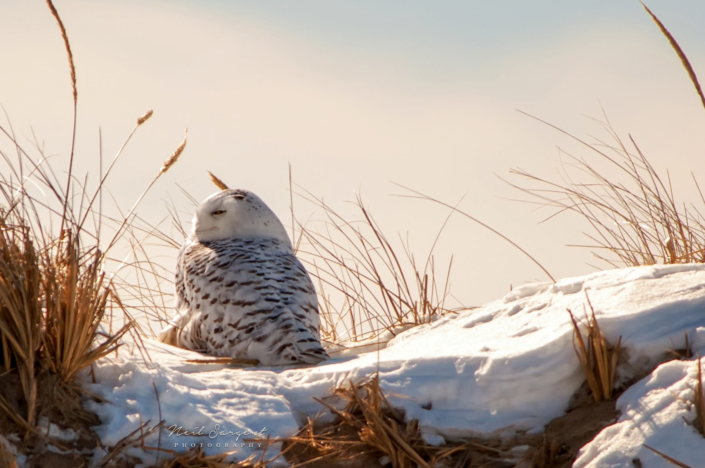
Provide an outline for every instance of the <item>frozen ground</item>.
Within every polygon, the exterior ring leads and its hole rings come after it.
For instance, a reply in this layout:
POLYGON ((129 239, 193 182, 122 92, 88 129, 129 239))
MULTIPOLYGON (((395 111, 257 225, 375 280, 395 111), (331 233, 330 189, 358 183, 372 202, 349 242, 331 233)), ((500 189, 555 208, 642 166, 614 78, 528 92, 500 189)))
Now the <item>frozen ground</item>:
MULTIPOLYGON (((607 339, 614 342, 621 336, 628 353, 628 363, 620 367, 619 378, 623 381, 642 374, 663 360, 668 349, 683 348, 685 330, 695 353, 705 351, 705 265, 676 265, 622 269, 549 283, 530 284, 515 289, 505 297, 480 308, 400 333, 385 349, 336 359, 312 368, 287 369, 275 368, 238 369, 185 362, 203 356, 151 341, 146 342, 149 358, 127 345, 118 356, 105 357, 95 368, 96 383, 87 383, 89 390, 105 398, 109 403, 91 405, 103 422, 98 432, 105 444, 113 445, 147 420, 165 419, 170 428, 147 442, 174 450, 201 443, 209 454, 237 449, 236 458, 243 458, 256 451, 257 442, 243 442, 266 434, 277 438, 292 435, 307 417, 314 417, 322 408, 312 397, 325 397, 336 385, 379 371, 381 384, 392 404, 405 409, 408 418, 418 418, 427 441, 436 444, 450 438, 525 430, 540 431, 545 423, 562 414, 583 380, 572 342, 572 328, 566 308, 582 318, 588 295, 607 339), (202 432, 200 437, 182 431, 202 432)), ((667 363, 632 387, 619 400, 622 418, 585 447, 576 467, 632 466, 632 459, 638 457, 648 467, 666 467, 670 464, 643 447, 644 443, 696 467, 705 459, 705 442, 686 421, 695 417, 688 403, 693 393, 695 367, 692 361, 667 363)), ((135 449, 133 453, 147 461, 155 455, 135 449)), ((276 445, 267 455, 275 455, 276 445)))

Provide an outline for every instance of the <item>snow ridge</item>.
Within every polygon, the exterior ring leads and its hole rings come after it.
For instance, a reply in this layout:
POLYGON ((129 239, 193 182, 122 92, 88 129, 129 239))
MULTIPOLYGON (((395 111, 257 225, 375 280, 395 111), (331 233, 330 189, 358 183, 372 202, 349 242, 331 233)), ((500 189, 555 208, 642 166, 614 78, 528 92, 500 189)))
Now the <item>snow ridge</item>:
MULTIPOLYGON (((392 404, 405 410, 407 419, 418 419, 427 442, 437 444, 447 439, 503 433, 517 430, 542 431, 543 425, 564 412, 571 397, 584 381, 572 342, 573 331, 567 309, 582 318, 588 296, 607 339, 614 343, 621 335, 629 362, 620 369, 619 378, 625 380, 639 376, 665 359, 665 351, 683 346, 683 333, 688 332, 695 353, 705 349, 705 265, 659 265, 593 273, 583 277, 517 287, 506 296, 485 306, 405 331, 390 341, 385 349, 331 360, 317 367, 294 369, 270 368, 234 369, 221 366, 188 364, 183 361, 203 356, 150 341, 146 343, 152 362, 147 366, 138 352, 105 358, 95 368, 97 384, 87 384, 89 389, 110 403, 90 405, 104 423, 98 431, 105 444, 113 444, 147 420, 159 421, 155 387, 167 425, 211 432, 217 425, 231 433, 214 437, 162 433, 162 447, 183 450, 183 444, 205 444, 206 453, 222 453, 237 448, 237 459, 255 452, 258 447, 245 444, 234 433, 263 431, 274 437, 291 436, 307 417, 315 417, 323 409, 312 397, 325 398, 335 386, 379 371, 381 385, 392 404)), ((606 446, 622 435, 636 444, 635 432, 668 411, 674 415, 668 424, 677 425, 681 414, 690 414, 685 406, 670 410, 678 395, 686 395, 693 373, 686 363, 668 363, 623 395, 619 400, 624 416, 586 448, 575 466, 623 466, 619 460, 638 455, 606 455, 606 446), (640 407, 650 404, 648 412, 640 407)), ((135 449, 132 453, 148 462, 151 456, 135 449)), ((658 463, 639 450, 638 456, 658 467, 658 463)), ((658 436, 645 435, 641 440, 659 442, 658 436)), ((156 435, 147 442, 157 445, 156 435)), ((276 455, 276 445, 267 454, 276 455)))

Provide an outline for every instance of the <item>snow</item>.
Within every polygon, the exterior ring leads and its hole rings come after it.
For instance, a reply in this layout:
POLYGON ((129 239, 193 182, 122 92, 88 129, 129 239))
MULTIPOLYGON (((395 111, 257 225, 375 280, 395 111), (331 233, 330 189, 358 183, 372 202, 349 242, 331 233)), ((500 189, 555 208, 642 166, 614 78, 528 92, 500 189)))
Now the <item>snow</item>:
MULTIPOLYGON (((434 444, 457 438, 526 431, 540 431, 547 422, 565 412, 570 399, 584 380, 573 346, 573 331, 567 308, 582 319, 589 299, 608 341, 615 342, 621 336, 629 361, 620 367, 618 377, 621 383, 644 375, 665 360, 667 350, 682 347, 686 331, 695 354, 705 349, 705 265, 661 265, 610 271, 548 283, 528 284, 514 289, 507 296, 482 307, 401 332, 384 347, 365 346, 366 353, 338 357, 312 368, 232 368, 221 365, 186 363, 190 359, 205 359, 202 355, 146 340, 147 359, 132 345, 125 346, 117 356, 106 357, 94 366, 95 384, 85 374, 87 389, 105 399, 108 403, 89 403, 104 423, 97 430, 104 443, 111 446, 146 422, 156 423, 162 417, 170 428, 149 437, 146 443, 174 450, 202 444, 208 454, 236 451, 233 456, 239 460, 257 452, 260 436, 284 437, 292 435, 308 417, 314 417, 324 409, 313 398, 326 398, 334 387, 379 371, 380 383, 392 404, 405 410, 407 419, 418 419, 427 442, 434 444), (200 437, 183 431, 201 432, 200 437)), ((623 416, 585 447, 575 467, 630 466, 633 457, 639 457, 646 466, 668 466, 668 462, 641 446, 645 443, 684 462, 705 459, 705 440, 685 421, 694 418, 690 406, 695 372, 692 361, 666 363, 625 392, 617 403, 623 416)), ((154 453, 134 448, 131 454, 153 463, 154 453)), ((267 457, 276 455, 279 448, 276 444, 267 451, 267 457)))
POLYGON ((661 365, 649 376, 627 390, 618 400, 617 408, 623 413, 617 423, 603 430, 592 442, 585 446, 574 467, 585 468, 630 466, 633 459, 638 458, 644 466, 659 468, 671 468, 675 466, 644 446, 648 445, 669 456, 692 467, 702 467, 705 462, 705 441, 691 424, 695 417, 695 411, 692 404, 695 384, 697 380, 697 361, 675 361, 661 365))
POLYGON ((45 436, 48 436, 49 438, 56 439, 66 442, 72 441, 76 439, 77 435, 72 429, 62 429, 55 424, 50 422, 47 417, 42 417, 38 422, 37 426, 45 436))

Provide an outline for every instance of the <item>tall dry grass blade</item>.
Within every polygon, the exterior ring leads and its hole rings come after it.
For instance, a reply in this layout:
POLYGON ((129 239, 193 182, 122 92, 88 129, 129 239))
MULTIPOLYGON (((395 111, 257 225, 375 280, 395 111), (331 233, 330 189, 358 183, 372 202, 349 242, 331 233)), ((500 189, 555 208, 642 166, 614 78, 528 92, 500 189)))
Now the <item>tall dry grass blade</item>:
MULTIPOLYGON (((533 175, 525 171, 514 169, 510 173, 519 175, 533 183, 539 183, 543 188, 527 188, 508 183, 512 186, 538 199, 541 204, 558 209, 557 213, 572 211, 583 217, 594 230, 596 235, 585 234, 596 244, 588 246, 580 246, 607 250, 612 253, 625 265, 632 266, 666 263, 705 262, 705 219, 697 209, 679 206, 674 199, 670 183, 664 182, 630 136, 630 141, 636 154, 631 153, 608 124, 604 126, 615 141, 616 147, 603 142, 590 144, 543 120, 530 116, 568 136, 598 155, 598 160, 617 170, 608 173, 606 169, 599 170, 583 159, 571 156, 567 162, 562 162, 563 182, 553 182, 533 175), (573 180, 568 169, 574 169, 582 180, 573 180)), ((616 267, 616 262, 593 251, 594 255, 616 267)))
MULTIPOLYGON (((102 196, 104 184, 110 175, 113 168, 139 127, 144 123, 153 115, 153 111, 151 109, 138 118, 135 126, 119 148, 104 174, 101 168, 101 176, 99 184, 86 207, 84 216, 79 224, 79 230, 82 230, 88 216, 94 212, 92 208, 96 200, 100 196, 102 196)), ((103 214, 101 201, 98 211, 100 220, 102 220, 103 214)), ((101 158, 101 166, 102 168, 102 156, 101 158)))
POLYGON ((96 249, 81 255, 78 233, 67 233, 56 244, 52 254, 43 257, 42 289, 45 295, 45 328, 43 336, 43 358, 48 368, 65 382, 70 382, 79 370, 115 349, 117 341, 130 329, 131 323, 126 324, 123 328, 100 344, 95 343, 110 294, 110 289, 104 282, 104 274, 100 272, 102 265, 102 254, 96 249))
POLYGON ((160 175, 167 172, 172 165, 174 165, 186 147, 188 130, 186 128, 184 138, 182 142, 175 150, 169 158, 165 161, 160 169, 159 174, 160 175))
POLYGON ((18 468, 17 460, 13 453, 5 446, 4 441, 0 440, 0 468, 18 468))
POLYGON ((75 147, 77 124, 77 95, 76 73, 73 56, 66 30, 62 20, 51 0, 46 0, 47 5, 58 24, 67 54, 69 65, 72 88, 73 104, 73 117, 72 136, 70 154, 67 179, 63 202, 62 224, 61 229, 64 227, 64 221, 68 212, 69 196, 72 185, 73 169, 75 147))
POLYGON ((614 381, 621 352, 621 335, 616 345, 612 346, 607 342, 595 316, 595 312, 586 293, 586 297, 590 310, 590 315, 586 313, 585 328, 587 332, 585 338, 578 322, 569 308, 568 310, 573 326, 573 332, 574 348, 594 400, 596 402, 612 398, 614 390, 614 381))
POLYGON ((284 447, 288 454, 286 459, 296 467, 303 467, 311 463, 318 462, 319 467, 324 460, 336 465, 351 464, 355 466, 366 466, 367 461, 373 463, 383 455, 388 457, 390 465, 396 468, 429 467, 438 466, 437 462, 460 449, 449 450, 428 446, 423 440, 417 420, 405 421, 404 414, 391 406, 382 392, 377 375, 372 375, 356 383, 351 382, 334 390, 334 395, 348 402, 346 406, 340 409, 321 400, 315 399, 337 416, 332 425, 316 426, 316 421, 310 421, 295 436, 284 440, 284 447))
POLYGON ((649 450, 655 453, 662 458, 672 464, 681 468, 694 468, 672 457, 665 454, 646 444, 642 445, 649 450))
POLYGON ((688 74, 690 79, 694 86, 704 108, 705 108, 705 97, 694 70, 685 54, 678 43, 672 35, 654 13, 641 1, 642 5, 667 39, 681 61, 688 74))
POLYGON ((65 27, 58 12, 53 4, 52 0, 45 0, 52 14, 56 20, 60 29, 61 34, 67 54, 69 63, 72 88, 72 92, 74 103, 77 102, 77 95, 78 97, 76 82, 76 74, 73 56, 65 27))
POLYGON ((556 281, 544 266, 525 250, 516 243, 495 229, 474 217, 446 203, 429 196, 422 193, 399 184, 394 184, 414 194, 416 199, 417 198, 434 202, 450 209, 478 224, 504 240, 521 252, 543 271, 551 280, 552 282, 556 281))
POLYGON ((298 254, 318 283, 318 292, 321 297, 322 335, 324 340, 333 343, 373 339, 384 332, 390 338, 400 331, 416 324, 427 323, 443 315, 457 311, 444 305, 449 292, 449 278, 440 288, 432 250, 421 268, 402 239, 403 254, 387 237, 358 196, 355 205, 361 219, 353 221, 346 219, 321 200, 309 195, 305 199, 324 211, 327 219, 319 229, 297 223, 299 231, 298 254))
POLYGON ((169 170, 169 168, 175 164, 185 149, 187 142, 187 131, 186 129, 183 141, 181 143, 167 160, 165 160, 156 176, 152 180, 135 202, 129 211, 124 217, 114 236, 105 249, 105 253, 109 251, 123 235, 125 227, 129 225, 133 222, 135 211, 145 196, 161 176, 169 170))
POLYGON ((603 397, 600 384, 598 382, 598 378, 594 371, 591 361, 591 354, 589 346, 584 339, 578 322, 575 318, 571 310, 567 309, 574 327, 574 348, 579 359, 583 372, 595 401, 601 401, 603 397))
MULTIPOLYGON (((27 406, 27 413, 23 419, 30 426, 34 425, 36 405, 36 382, 35 367, 41 342, 42 321, 40 279, 41 275, 38 256, 27 225, 12 212, 8 213, 0 208, 0 336, 2 336, 4 368, 8 369, 15 367, 18 371, 23 392, 27 406)), ((2 408, 8 409, 3 403, 2 408)))

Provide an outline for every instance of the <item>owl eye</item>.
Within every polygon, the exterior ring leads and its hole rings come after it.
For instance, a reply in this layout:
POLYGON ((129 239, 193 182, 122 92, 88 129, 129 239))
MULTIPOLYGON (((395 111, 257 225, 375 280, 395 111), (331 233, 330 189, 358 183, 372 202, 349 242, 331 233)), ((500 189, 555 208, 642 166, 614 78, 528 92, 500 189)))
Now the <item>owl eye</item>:
POLYGON ((220 215, 226 212, 225 210, 216 210, 212 212, 211 215, 220 215))

